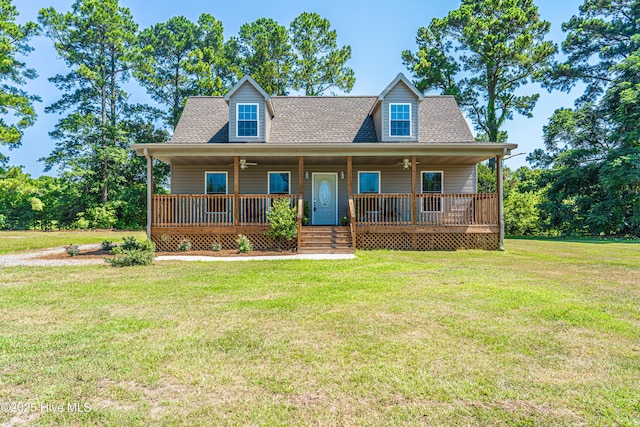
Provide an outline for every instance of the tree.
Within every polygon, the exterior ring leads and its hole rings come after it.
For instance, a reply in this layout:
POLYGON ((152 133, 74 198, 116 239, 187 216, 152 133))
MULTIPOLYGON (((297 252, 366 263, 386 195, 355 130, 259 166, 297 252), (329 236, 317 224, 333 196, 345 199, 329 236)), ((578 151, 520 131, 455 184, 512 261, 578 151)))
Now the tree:
POLYGON ((237 45, 240 57, 240 68, 243 74, 248 74, 270 95, 288 95, 288 89, 291 85, 291 76, 294 63, 294 56, 286 28, 270 18, 260 18, 255 21, 241 26, 238 37, 229 42, 233 45, 237 45))
POLYGON ((323 95, 325 91, 333 87, 340 89, 346 92, 350 92, 355 82, 354 70, 344 65, 351 58, 351 46, 345 46, 338 48, 336 40, 337 36, 336 30, 330 30, 330 22, 316 13, 303 12, 291 22, 289 31, 293 48, 297 54, 293 74, 292 87, 297 90, 303 89, 306 96, 316 96, 323 95))
MULTIPOLYGON (((25 64, 17 59, 17 55, 26 55, 34 49, 27 43, 33 35, 38 34, 38 27, 36 23, 31 22, 21 25, 14 23, 18 13, 10 0, 0 0, 0 115, 0 145, 6 145, 10 149, 20 147, 24 129, 34 124, 37 116, 32 103, 41 99, 37 96, 31 95, 19 87, 25 84, 27 80, 37 77, 35 70, 26 68, 25 64), (3 117, 10 113, 14 116, 8 120, 3 117)), ((8 159, 0 153, 0 166, 6 163, 8 159)))
POLYGON ((454 95, 457 101, 474 123, 481 139, 496 142, 505 142, 508 134, 501 130, 506 120, 510 120, 515 112, 530 118, 539 94, 517 95, 517 91, 520 87, 540 78, 556 51, 555 45, 545 39, 550 27, 549 22, 540 20, 537 8, 531 0, 464 0, 459 9, 452 11, 443 19, 433 19, 429 26, 419 29, 417 38, 418 50, 415 54, 407 50, 402 55, 404 63, 413 74, 418 90, 438 90, 444 94, 454 95))
POLYGON ((562 28, 569 33, 561 47, 568 57, 566 62, 556 65, 547 85, 567 91, 580 81, 587 84, 584 94, 576 100, 576 109, 559 109, 554 113, 544 131, 545 150, 537 150, 527 159, 534 164, 547 169, 544 178, 547 183, 547 204, 543 206, 543 214, 549 227, 557 227, 565 233, 640 235, 640 116, 640 34, 638 24, 640 20, 640 1, 621 0, 603 1, 586 0, 580 8, 580 14, 571 18, 562 28))
POLYGON ((181 16, 173 17, 166 22, 156 24, 142 31, 139 38, 139 45, 143 59, 136 65, 135 77, 151 96, 153 100, 168 108, 164 120, 170 129, 175 129, 187 98, 194 95, 222 95, 237 78, 239 68, 230 64, 235 60, 229 59, 227 53, 231 50, 224 44, 222 23, 209 14, 202 14, 196 24, 181 16))

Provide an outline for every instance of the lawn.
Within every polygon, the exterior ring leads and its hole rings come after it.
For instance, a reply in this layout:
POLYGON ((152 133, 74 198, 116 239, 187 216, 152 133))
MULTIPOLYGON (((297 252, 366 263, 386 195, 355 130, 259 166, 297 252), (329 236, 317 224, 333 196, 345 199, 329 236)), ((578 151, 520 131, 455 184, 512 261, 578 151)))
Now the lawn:
POLYGON ((109 266, 10 268, 0 269, 0 404, 0 423, 31 422, 40 425, 445 425, 638 425, 640 421, 640 243, 589 243, 534 240, 508 240, 506 252, 413 252, 359 251, 357 260, 327 261, 278 260, 235 263, 164 262, 148 267, 118 269, 109 266), (28 410, 16 414, 19 405, 28 410))
POLYGON ((110 240, 114 242, 122 242, 122 237, 131 235, 137 238, 144 238, 146 233, 139 231, 127 231, 95 230, 90 231, 52 231, 48 232, 34 231, 0 231, 0 254, 55 247, 58 247, 71 244, 79 244, 100 243, 104 240, 110 240))

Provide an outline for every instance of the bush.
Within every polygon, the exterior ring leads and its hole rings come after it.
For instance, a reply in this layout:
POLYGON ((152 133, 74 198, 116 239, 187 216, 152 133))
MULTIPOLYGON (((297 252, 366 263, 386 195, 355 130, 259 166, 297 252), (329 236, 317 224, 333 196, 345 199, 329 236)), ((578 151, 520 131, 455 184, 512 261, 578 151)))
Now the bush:
POLYGON ((145 266, 150 265, 155 257, 155 252, 135 249, 129 250, 123 250, 122 247, 117 247, 113 249, 114 258, 110 259, 105 257, 105 261, 109 263, 113 266, 121 267, 138 265, 145 266))
POLYGON ((245 235, 239 234, 237 239, 236 241, 238 245, 238 249, 240 253, 247 253, 253 250, 253 246, 249 240, 245 235))
POLYGON ((69 244, 69 245, 64 247, 66 253, 73 257, 74 256, 78 256, 79 254, 79 249, 78 245, 73 244, 69 244))
POLYGON ((101 244, 102 249, 106 251, 111 251, 114 247, 113 242, 112 242, 108 240, 103 240, 101 244))
POLYGON ((76 219, 72 224, 72 228, 77 229, 89 229, 90 225, 90 221, 89 220, 85 218, 85 213, 81 212, 76 215, 76 219))
POLYGON ((274 201, 273 205, 267 215, 267 218, 270 224, 270 230, 265 234, 276 239, 278 243, 278 249, 281 248, 283 239, 289 241, 297 237, 297 210, 295 207, 291 207, 289 199, 283 198, 274 201))
POLYGON ((105 257, 105 261, 109 263, 113 266, 121 267, 128 266, 141 265, 143 266, 150 265, 155 257, 155 244, 147 239, 138 242, 133 236, 123 237, 124 244, 119 247, 115 247, 112 251, 114 258, 110 259, 105 257))
POLYGON ((217 242, 215 242, 211 244, 211 249, 216 252, 220 251, 222 248, 221 244, 217 242))
POLYGON ((155 244, 147 239, 138 242, 134 236, 127 236, 123 237, 123 242, 124 242, 122 246, 123 250, 139 250, 155 252, 155 244))
POLYGON ((100 205, 87 209, 86 214, 92 228, 101 228, 105 229, 113 227, 117 221, 117 217, 115 212, 112 207, 108 206, 100 205))
POLYGON ((192 247, 192 245, 189 239, 183 239, 179 244, 177 248, 177 251, 183 252, 188 251, 190 251, 192 247))

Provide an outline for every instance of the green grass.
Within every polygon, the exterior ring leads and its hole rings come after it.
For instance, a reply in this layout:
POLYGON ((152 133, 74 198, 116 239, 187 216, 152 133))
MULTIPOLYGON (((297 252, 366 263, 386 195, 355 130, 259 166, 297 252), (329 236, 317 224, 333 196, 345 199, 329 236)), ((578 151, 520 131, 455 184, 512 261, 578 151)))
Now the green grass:
POLYGON ((0 254, 55 247, 72 244, 81 244, 100 243, 104 240, 110 240, 116 243, 122 242, 122 237, 132 235, 138 238, 145 238, 145 233, 138 231, 121 231, 99 230, 93 230, 89 231, 53 231, 49 232, 31 231, 0 231, 0 254))
POLYGON ((3 268, 0 282, 0 402, 89 403, 92 411, 81 413, 39 411, 18 416, 0 412, 0 422, 26 420, 39 425, 459 425, 638 425, 640 419, 640 244, 509 240, 506 252, 359 252, 356 261, 277 261, 226 263, 157 263, 153 267, 115 268, 104 266, 32 268, 3 268))

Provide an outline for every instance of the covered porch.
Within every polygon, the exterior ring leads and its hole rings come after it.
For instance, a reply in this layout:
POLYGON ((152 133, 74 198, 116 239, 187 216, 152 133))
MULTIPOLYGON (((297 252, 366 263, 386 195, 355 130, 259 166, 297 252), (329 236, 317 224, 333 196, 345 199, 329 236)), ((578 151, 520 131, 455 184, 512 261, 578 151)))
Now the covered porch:
MULTIPOLYGON (((502 249, 502 159, 509 151, 507 146, 495 144, 461 144, 457 151, 449 145, 444 153, 441 147, 410 147, 394 144, 393 150, 380 144, 351 144, 347 147, 300 147, 297 153, 289 147, 267 147, 263 144, 226 144, 213 154, 210 146, 199 146, 178 152, 176 147, 139 144, 136 148, 146 155, 149 167, 154 157, 172 164, 172 194, 153 194, 148 190, 148 234, 160 250, 174 250, 182 238, 189 238, 195 248, 207 250, 214 241, 233 249, 237 233, 246 234, 257 248, 273 246, 274 242, 264 235, 268 228, 267 213, 275 199, 285 198, 297 208, 298 240, 292 246, 303 247, 304 231, 322 225, 346 228, 352 248, 373 249, 379 248, 424 250, 469 248, 502 249), (478 194, 476 187, 458 186, 451 183, 460 169, 475 169, 477 162, 496 157, 496 178, 498 193, 478 194), (201 174, 209 170, 220 170, 229 175, 226 194, 208 194, 203 182, 198 189, 180 182, 188 182, 187 175, 192 173, 194 181, 203 179, 201 174), (288 185, 287 194, 269 194, 268 176, 273 171, 287 171, 288 185), (444 170, 444 184, 438 193, 425 192, 424 182, 426 170, 444 170), (325 195, 331 210, 327 222, 321 219, 322 177, 332 177, 325 195), (375 193, 363 191, 362 182, 365 173, 377 175, 380 182, 375 193), (231 145, 235 146, 236 153, 224 153, 231 145), (305 201, 308 206, 310 219, 305 217, 305 201)), ((148 181, 152 183, 152 168, 148 167, 148 181)))

